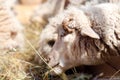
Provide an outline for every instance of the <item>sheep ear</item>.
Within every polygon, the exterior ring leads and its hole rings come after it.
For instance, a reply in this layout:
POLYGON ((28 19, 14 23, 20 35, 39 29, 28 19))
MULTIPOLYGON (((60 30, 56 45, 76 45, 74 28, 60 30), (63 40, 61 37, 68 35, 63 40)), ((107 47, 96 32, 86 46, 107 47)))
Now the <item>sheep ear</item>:
POLYGON ((99 35, 94 31, 93 30, 92 28, 88 27, 89 28, 85 28, 81 29, 81 34, 84 36, 88 36, 92 38, 99 39, 100 39, 99 35))

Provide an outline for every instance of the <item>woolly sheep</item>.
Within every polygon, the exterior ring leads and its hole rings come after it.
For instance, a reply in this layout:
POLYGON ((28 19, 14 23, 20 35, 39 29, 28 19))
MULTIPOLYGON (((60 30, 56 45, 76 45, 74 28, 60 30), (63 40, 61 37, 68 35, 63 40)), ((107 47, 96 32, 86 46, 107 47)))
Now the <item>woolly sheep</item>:
MULTIPOLYGON (((53 44, 54 43, 56 39, 57 38, 53 36, 58 34, 56 33, 57 31, 57 27, 56 23, 59 24, 57 23, 62 24, 62 19, 63 21, 64 15, 63 16, 62 11, 60 11, 60 12, 55 15, 56 16, 51 17, 48 21, 49 22, 46 27, 45 27, 41 33, 40 38, 39 45, 43 45, 41 46, 39 46, 39 52, 45 54, 45 55, 49 53, 52 48, 52 45, 49 46, 49 41, 50 43, 52 39, 53 44), (56 30, 51 30, 51 28, 54 29, 56 30), (51 36, 48 35, 49 33, 50 35, 51 36), (61 16, 62 14, 62 18, 61 16), (44 49, 45 47, 45 51, 44 49), (46 44, 43 44, 44 43, 46 44)), ((83 2, 78 0, 76 0, 77 2, 77 3, 74 3, 74 0, 69 0, 71 5, 72 3, 74 5, 75 4, 76 5, 78 3, 80 4, 84 2, 85 1, 87 3, 91 3, 91 2, 95 3, 95 1, 92 1, 90 2, 86 0, 83 0, 83 2)), ((36 20, 40 21, 42 20, 38 17, 40 16, 36 14, 37 16, 36 15, 36 20)), ((100 2, 101 0, 99 1, 100 0, 96 0, 99 2, 97 3, 102 3, 100 2)), ((108 2, 104 0, 103 0, 102 1, 103 2, 108 2)), ((34 18, 35 20, 35 15, 34 18)))
POLYGON ((105 3, 106 4, 102 4, 93 6, 79 8, 71 7, 62 13, 65 15, 66 15, 62 23, 58 28, 58 37, 53 47, 51 52, 48 55, 48 60, 49 66, 53 67, 53 69, 56 74, 60 74, 70 68, 73 67, 80 65, 94 65, 101 64, 107 61, 107 59, 111 56, 118 56, 120 52, 120 26, 119 28, 120 22, 120 11, 119 6, 115 4, 105 3))
POLYGON ((12 50, 10 49, 17 48, 22 49, 24 45, 23 28, 23 27, 17 20, 11 10, 9 5, 7 5, 7 1, 3 0, 0 0, 0 50, 12 50))

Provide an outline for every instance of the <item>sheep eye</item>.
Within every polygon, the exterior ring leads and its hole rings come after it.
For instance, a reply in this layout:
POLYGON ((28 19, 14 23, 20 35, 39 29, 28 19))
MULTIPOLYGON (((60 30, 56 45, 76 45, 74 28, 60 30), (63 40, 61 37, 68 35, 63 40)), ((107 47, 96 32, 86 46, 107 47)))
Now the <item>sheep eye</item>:
POLYGON ((48 40, 48 45, 52 47, 53 47, 53 46, 55 42, 55 40, 50 40, 49 42, 48 40))
POLYGON ((73 21, 73 18, 70 18, 69 21, 73 21))

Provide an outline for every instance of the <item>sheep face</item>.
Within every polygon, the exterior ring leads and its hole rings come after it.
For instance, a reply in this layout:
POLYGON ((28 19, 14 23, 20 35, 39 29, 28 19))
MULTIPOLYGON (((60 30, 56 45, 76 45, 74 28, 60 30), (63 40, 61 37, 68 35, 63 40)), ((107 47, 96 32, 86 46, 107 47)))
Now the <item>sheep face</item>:
POLYGON ((76 34, 75 29, 71 29, 66 26, 72 23, 70 21, 70 23, 68 22, 67 24, 66 19, 65 17, 65 21, 64 19, 62 23, 58 28, 58 32, 57 41, 56 39, 55 43, 52 48, 51 52, 48 54, 48 58, 50 59, 49 62, 49 66, 53 67, 54 68, 54 72, 53 73, 51 72, 53 75, 55 71, 56 74, 60 74, 64 71, 74 66, 76 66, 71 63, 76 59, 72 60, 74 58, 70 58, 71 53, 72 54, 71 50, 72 52, 71 48, 73 45, 74 42, 75 44, 76 34))
POLYGON ((73 53, 71 52, 72 42, 73 44, 76 38, 75 32, 67 34, 64 29, 58 29, 61 31, 57 31, 60 33, 58 33, 58 37, 54 45, 50 54, 48 54, 49 56, 50 62, 49 60, 49 64, 52 68, 53 66, 55 70, 56 68, 55 73, 59 74, 63 72, 65 70, 70 68, 74 66, 72 63, 74 60, 73 61, 71 57, 70 59, 70 55, 73 53))

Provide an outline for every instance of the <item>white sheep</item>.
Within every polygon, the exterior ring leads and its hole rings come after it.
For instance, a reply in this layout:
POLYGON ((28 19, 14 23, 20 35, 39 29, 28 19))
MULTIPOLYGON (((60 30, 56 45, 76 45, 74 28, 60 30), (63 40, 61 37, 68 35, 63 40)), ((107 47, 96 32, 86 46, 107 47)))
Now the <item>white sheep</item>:
MULTIPOLYGON (((42 53, 44 52, 45 56, 47 53, 48 55, 51 49, 52 49, 52 44, 50 47, 49 45, 49 41, 50 43, 52 39, 53 44, 55 42, 56 38, 57 37, 53 35, 57 35, 56 31, 57 33, 57 27, 59 27, 55 24, 60 24, 58 25, 62 24, 62 21, 65 15, 64 12, 63 14, 61 10, 60 12, 55 15, 55 16, 50 18, 48 21, 48 23, 41 33, 40 38, 39 45, 43 45, 41 46, 39 46, 39 52, 42 53), (53 30, 54 29, 56 30, 53 30)), ((73 0, 68 0, 70 3, 70 7, 72 3, 72 5, 74 5, 78 4, 76 5, 83 3, 85 1, 87 6, 87 2, 88 3, 92 5, 92 3, 96 3, 95 0, 92 1, 90 0, 92 2, 87 1, 89 0, 81 0, 83 1, 76 0, 76 2, 73 0)), ((102 0, 97 0, 97 3, 108 2, 110 2, 108 0, 104 0, 100 1, 102 0)), ((41 15, 36 14, 37 16, 36 15, 36 20, 41 21, 40 17, 39 16, 41 15)), ((45 8, 45 3, 44 6, 45 8)), ((35 20, 35 15, 34 18, 35 20)), ((39 10, 38 11, 39 13, 39 10)))
POLYGON ((24 45, 23 29, 23 26, 18 22, 13 13, 11 10, 9 5, 7 5, 7 1, 3 0, 0 0, 0 50, 12 50, 10 49, 17 48, 22 49, 24 45))
POLYGON ((64 15, 65 15, 64 19, 60 26, 58 28, 58 37, 53 47, 51 52, 48 55, 49 66, 53 67, 53 69, 56 74, 60 74, 70 68, 73 67, 81 65, 97 65, 106 62, 108 58, 114 56, 118 56, 120 53, 120 26, 119 28, 120 22, 120 11, 119 6, 115 4, 105 3, 106 4, 101 4, 93 6, 79 8, 73 7, 68 8, 68 9, 63 12, 63 15, 59 15, 59 17, 62 17, 64 15))

